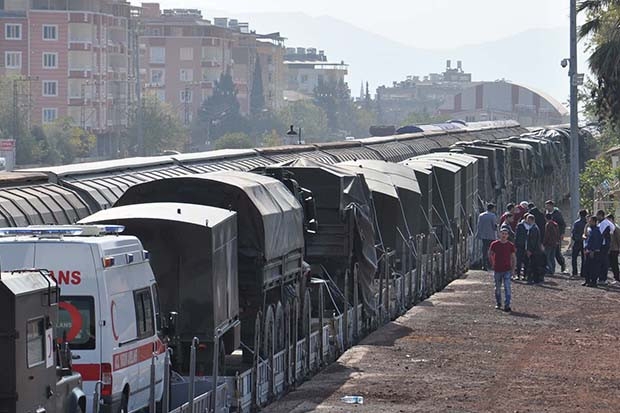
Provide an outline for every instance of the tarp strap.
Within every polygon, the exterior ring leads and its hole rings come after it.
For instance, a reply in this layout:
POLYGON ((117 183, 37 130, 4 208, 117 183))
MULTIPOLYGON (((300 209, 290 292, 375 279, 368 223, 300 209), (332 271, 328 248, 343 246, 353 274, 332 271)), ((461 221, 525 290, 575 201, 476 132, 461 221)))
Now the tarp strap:
MULTIPOLYGON (((331 284, 333 284, 334 288, 341 297, 344 298, 344 296, 337 286, 336 284, 327 270, 322 264, 321 266, 324 272, 327 276, 331 284)), ((331 290, 332 289, 328 286, 327 290, 333 305, 338 313, 338 315, 342 314, 342 313, 336 303, 332 294, 331 290)))
POLYGON ((468 218, 464 209, 462 205, 461 206, 460 208, 463 215, 467 224, 467 226, 469 230, 469 234, 472 235, 474 234, 473 231, 472 227, 470 226, 468 218))
POLYGON ((415 245, 411 242, 410 243, 410 239, 405 238, 401 231, 400 232, 400 228, 397 228, 399 234, 403 240, 405 244, 406 246, 407 244, 408 249, 413 252, 415 257, 417 257, 417 253, 415 249, 415 245))
MULTIPOLYGON (((423 214, 425 218, 425 219, 429 226, 429 230, 433 228, 432 222, 429 219, 429 218, 424 210, 424 208, 421 208, 423 214)), ((435 232, 434 231, 430 231, 433 235, 439 244, 443 246, 440 241, 435 232)), ((439 215, 441 221, 441 217, 438 213, 438 217, 439 215)), ((437 210, 433 207, 433 208, 435 211, 437 210)), ((444 222, 442 219, 442 223, 444 222)))

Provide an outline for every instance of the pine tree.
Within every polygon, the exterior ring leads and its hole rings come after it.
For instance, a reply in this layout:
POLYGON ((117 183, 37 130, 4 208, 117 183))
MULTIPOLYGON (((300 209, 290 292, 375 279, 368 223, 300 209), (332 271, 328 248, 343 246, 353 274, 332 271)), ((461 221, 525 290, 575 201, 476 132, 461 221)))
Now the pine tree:
POLYGON ((240 105, 237 99, 237 90, 234 84, 230 68, 228 68, 225 73, 222 73, 219 80, 215 84, 213 95, 203 102, 199 115, 201 128, 206 131, 207 138, 216 138, 230 132, 247 132, 248 126, 248 122, 240 113, 240 105))
POLYGON ((259 56, 257 55, 256 59, 255 68, 253 76, 252 86, 250 98, 250 111, 252 115, 256 114, 260 112, 264 109, 265 105, 264 89, 262 77, 262 68, 261 68, 259 56))

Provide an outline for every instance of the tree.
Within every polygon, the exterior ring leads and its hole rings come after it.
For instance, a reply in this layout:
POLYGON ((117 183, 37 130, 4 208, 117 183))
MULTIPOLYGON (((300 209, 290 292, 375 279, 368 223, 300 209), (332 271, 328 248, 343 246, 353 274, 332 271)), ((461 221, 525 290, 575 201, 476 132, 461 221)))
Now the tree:
POLYGON ((253 77, 252 82, 252 87, 250 97, 250 113, 253 115, 259 113, 263 110, 265 106, 264 87, 263 88, 262 71, 259 57, 257 54, 255 65, 253 77))
POLYGON ((266 133, 262 136, 262 147, 270 147, 279 146, 283 145, 283 140, 281 134, 278 133, 276 129, 271 131, 272 132, 266 133))
POLYGON ((595 105, 598 116, 602 119, 607 119, 615 123, 620 122, 620 0, 583 0, 578 7, 578 12, 586 14, 587 22, 579 29, 579 38, 589 40, 588 48, 591 52, 588 62, 591 70, 598 80, 591 91, 591 97, 595 105))
POLYGON ((252 148, 253 144, 249 137, 244 133, 227 133, 222 136, 216 140, 215 145, 215 149, 241 149, 252 148))
POLYGON ((279 114, 280 121, 285 125, 295 125, 295 127, 302 127, 302 138, 307 141, 317 141, 322 142, 327 141, 328 131, 328 119, 324 110, 310 101, 299 101, 288 104, 279 114))
MULTIPOLYGON (((158 154, 166 150, 182 150, 188 142, 188 131, 183 127, 177 114, 170 104, 160 101, 155 94, 147 94, 142 98, 143 108, 142 112, 143 124, 144 150, 147 155, 153 155, 158 154)), ((131 154, 137 154, 137 117, 133 115, 133 119, 128 128, 126 138, 132 147, 131 154)))
POLYGON ((422 112, 413 112, 408 115, 403 121, 403 125, 421 125, 447 122, 451 117, 447 115, 439 115, 429 114, 428 110, 424 107, 422 112))
POLYGON ((36 134, 41 144, 40 161, 47 164, 52 165, 72 163, 77 157, 86 157, 90 155, 96 144, 96 137, 92 133, 73 125, 73 119, 66 117, 60 118, 50 125, 46 125, 43 129, 37 129, 36 134))
POLYGON ((591 211, 593 208, 593 202, 596 190, 603 182, 607 181, 611 184, 612 183, 620 178, 620 170, 612 168, 610 160, 602 157, 601 157, 587 161, 585 169, 580 175, 580 192, 581 198, 580 203, 582 207, 591 211))
POLYGON ((207 130, 207 137, 212 141, 227 133, 238 132, 246 133, 248 130, 248 121, 240 113, 240 106, 237 97, 237 92, 229 67, 224 74, 222 73, 219 80, 215 84, 213 95, 204 101, 199 112, 199 117, 203 130, 207 130))
POLYGON ((327 115, 328 119, 328 125, 331 131, 335 132, 343 130, 351 130, 352 118, 352 103, 350 90, 345 82, 341 78, 338 81, 330 80, 325 81, 320 79, 314 91, 314 98, 315 104, 323 109, 327 115))

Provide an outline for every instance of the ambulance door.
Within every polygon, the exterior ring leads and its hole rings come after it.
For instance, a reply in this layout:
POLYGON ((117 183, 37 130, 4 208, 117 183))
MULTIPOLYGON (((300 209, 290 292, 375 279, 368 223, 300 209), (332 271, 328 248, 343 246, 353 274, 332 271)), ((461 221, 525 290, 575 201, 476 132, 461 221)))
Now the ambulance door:
POLYGON ((101 380, 103 347, 100 323, 103 319, 100 305, 98 280, 96 276, 96 268, 91 245, 59 241, 49 242, 38 242, 36 246, 34 267, 48 269, 61 288, 61 299, 59 305, 59 321, 57 325, 56 334, 58 338, 66 337, 72 351, 73 365, 74 369, 82 375, 84 391, 87 396, 88 409, 92 410, 92 396, 96 382, 101 380))

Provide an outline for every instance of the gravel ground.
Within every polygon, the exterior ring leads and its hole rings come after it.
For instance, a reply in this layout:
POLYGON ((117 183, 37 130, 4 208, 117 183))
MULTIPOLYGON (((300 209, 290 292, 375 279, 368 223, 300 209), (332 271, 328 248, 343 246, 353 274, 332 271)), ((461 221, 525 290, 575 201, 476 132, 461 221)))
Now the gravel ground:
POLYGON ((558 275, 547 279, 544 285, 529 286, 522 282, 513 282, 513 312, 509 314, 494 309, 492 278, 490 272, 470 271, 465 277, 454 282, 441 292, 412 309, 403 316, 372 334, 315 377, 264 410, 271 413, 335 412, 620 412, 620 406, 620 284, 594 289, 581 286, 581 279, 558 275), (346 395, 360 395, 364 397, 364 405, 348 405, 339 400, 346 395))

